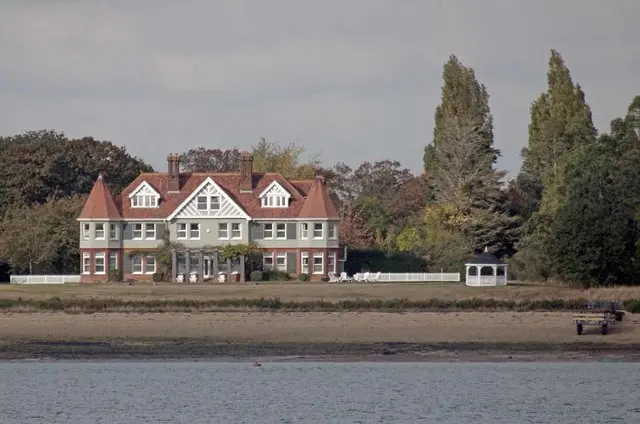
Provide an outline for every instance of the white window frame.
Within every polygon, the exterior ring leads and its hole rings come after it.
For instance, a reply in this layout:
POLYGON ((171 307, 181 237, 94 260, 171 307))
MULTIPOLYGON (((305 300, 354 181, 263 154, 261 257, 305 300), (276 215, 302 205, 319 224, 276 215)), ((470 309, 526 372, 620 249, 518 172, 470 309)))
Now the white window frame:
POLYGON ((317 222, 313 224, 313 239, 323 239, 324 237, 324 223, 322 223, 322 222, 318 223, 317 222), (320 226, 319 232, 320 230, 320 236, 317 236, 316 233, 318 231, 317 226, 320 226))
POLYGON ((85 240, 89 240, 91 237, 91 230, 90 223, 83 223, 83 237, 85 240))
POLYGON ((200 212, 218 212, 221 208, 221 195, 210 195, 204 194, 196 196, 196 210, 200 212), (214 208, 214 205, 218 206, 214 208))
POLYGON ((309 274, 309 256, 308 252, 301 252, 301 273, 305 274, 309 274))
POLYGON ((230 232, 231 240, 237 240, 242 239, 242 227, 241 223, 231 223, 230 226, 230 232), (237 226, 237 229, 234 229, 235 226, 237 226))
POLYGON ((327 268, 328 272, 338 273, 337 272, 337 257, 336 252, 328 252, 327 255, 327 268), (333 263, 331 267, 331 265, 332 261, 333 263))
POLYGON ((131 199, 131 208, 158 208, 158 197, 153 194, 135 194, 131 199))
POLYGON ((106 274, 106 257, 105 252, 96 252, 94 255, 94 267, 93 265, 95 275, 102 275, 106 274), (102 262, 102 271, 98 271, 98 262, 99 258, 102 262))
POLYGON ((281 240, 286 240, 287 238, 287 224, 285 223, 276 223, 275 233, 276 239, 281 240), (280 237, 280 235, 281 230, 282 231, 284 235, 280 237), (282 230, 280 226, 284 226, 282 230))
POLYGON ((115 223, 109 223, 109 240, 119 240, 119 229, 117 228, 120 226, 115 223))
POLYGON ((301 232, 301 236, 300 234, 301 239, 308 239, 309 237, 309 228, 308 223, 304 222, 300 224, 301 232))
POLYGON ((184 240, 188 239, 188 223, 183 223, 181 222, 176 224, 176 238, 179 240, 184 240))
POLYGON ((91 274, 91 257, 90 253, 86 252, 84 252, 82 256, 82 273, 86 275, 87 275, 91 274))
POLYGON ((328 237, 328 239, 334 240, 337 239, 337 224, 334 222, 330 222, 326 225, 328 225, 327 231, 328 237))
POLYGON ((275 261, 274 254, 271 252, 266 252, 264 253, 263 254, 263 269, 266 270, 274 270, 275 268, 275 261), (270 259, 271 263, 271 265, 267 265, 267 259, 270 259))
POLYGON ((109 255, 109 270, 118 269, 118 256, 117 252, 110 252, 109 255), (112 262, 112 259, 116 259, 114 261, 114 265, 116 265, 112 268, 111 266, 112 262))
POLYGON ((147 274, 153 274, 156 272, 157 266, 157 262, 155 256, 151 255, 146 255, 144 259, 144 273, 147 274), (153 267, 152 271, 148 270, 149 264, 151 262, 153 263, 153 267))
POLYGON ((145 223, 144 226, 144 236, 145 240, 156 240, 156 234, 157 236, 156 229, 156 224, 154 223, 145 223), (150 233, 152 233, 152 236, 149 236, 150 233))
POLYGON ((132 261, 132 274, 142 274, 143 272, 144 267, 143 263, 143 259, 142 255, 135 255, 131 257, 132 261), (138 261, 139 263, 139 270, 136 270, 136 267, 138 261))
POLYGON ((287 270, 287 253, 285 252, 278 252, 277 254, 276 252, 275 263, 275 267, 276 271, 282 272, 286 272, 287 270), (283 259, 282 264, 277 263, 282 259, 283 259))
POLYGON ((201 223, 189 223, 188 226, 188 234, 189 240, 200 240, 201 231, 200 224, 201 223), (193 235, 196 234, 198 235, 193 235))
POLYGON ((95 223, 94 226, 94 239, 97 240, 105 240, 105 235, 106 237, 105 230, 105 224, 103 223, 95 223))
POLYGON ((266 195, 262 197, 261 202, 261 206, 267 208, 287 208, 289 205, 289 200, 290 196, 279 194, 273 194, 271 195, 266 195))
POLYGON ((267 223, 263 224, 263 239, 274 239, 274 224, 272 223, 267 223), (268 237, 267 233, 269 233, 268 237))
POLYGON ((144 224, 142 223, 133 223, 132 235, 132 239, 135 240, 143 240, 144 234, 144 224), (136 236, 136 233, 140 234, 138 235, 140 236, 136 236))
POLYGON ((229 240, 229 224, 227 223, 218 223, 217 236, 218 240, 229 240))
POLYGON ((324 274, 324 266, 325 268, 324 259, 324 253, 322 252, 314 252, 313 255, 312 268, 313 274, 324 274), (318 258, 322 259, 321 260, 319 266, 320 264, 320 271, 316 271, 316 261, 314 261, 318 258))

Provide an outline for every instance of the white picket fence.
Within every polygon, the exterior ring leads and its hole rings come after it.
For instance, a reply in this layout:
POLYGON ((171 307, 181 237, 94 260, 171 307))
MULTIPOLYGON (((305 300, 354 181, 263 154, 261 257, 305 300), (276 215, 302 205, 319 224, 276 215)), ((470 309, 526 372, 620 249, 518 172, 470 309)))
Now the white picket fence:
MULTIPOLYGON (((377 273, 373 272, 369 272, 370 282, 461 282, 461 273, 380 273, 379 277, 376 280, 377 273)), ((354 279, 357 280, 365 274, 359 273, 354 275, 354 279)))
POLYGON ((76 283, 80 283, 80 275, 10 275, 10 284, 55 284, 76 283))

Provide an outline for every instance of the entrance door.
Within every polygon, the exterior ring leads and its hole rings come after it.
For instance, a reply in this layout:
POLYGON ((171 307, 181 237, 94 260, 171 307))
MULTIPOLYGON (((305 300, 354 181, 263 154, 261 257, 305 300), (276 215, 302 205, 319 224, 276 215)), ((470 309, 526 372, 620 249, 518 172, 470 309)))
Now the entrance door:
POLYGON ((204 273, 203 277, 206 278, 210 278, 213 271, 213 262, 211 258, 207 256, 203 257, 204 263, 204 273))

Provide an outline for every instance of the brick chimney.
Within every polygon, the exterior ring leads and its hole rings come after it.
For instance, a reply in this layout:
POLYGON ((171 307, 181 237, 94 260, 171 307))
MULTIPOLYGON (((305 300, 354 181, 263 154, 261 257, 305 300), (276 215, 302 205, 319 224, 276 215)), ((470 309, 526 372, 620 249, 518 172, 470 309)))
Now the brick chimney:
POLYGON ((252 192, 253 188, 252 181, 252 166, 253 158, 251 153, 247 152, 242 152, 240 160, 240 179, 239 192, 252 192))
POLYGON ((167 156, 168 168, 168 192, 180 192, 180 155, 175 153, 171 153, 167 156))

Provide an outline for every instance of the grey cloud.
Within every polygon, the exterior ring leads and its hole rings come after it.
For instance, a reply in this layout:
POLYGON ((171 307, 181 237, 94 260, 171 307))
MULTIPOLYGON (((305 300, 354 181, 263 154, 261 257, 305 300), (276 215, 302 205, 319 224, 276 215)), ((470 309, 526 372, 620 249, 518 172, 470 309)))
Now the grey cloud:
POLYGON ((290 0, 252 1, 95 1, 3 2, 0 6, 0 79, 0 131, 5 135, 31 128, 58 128, 71 136, 92 135, 122 144, 162 169, 165 153, 201 145, 248 147, 260 137, 302 144, 331 164, 339 160, 352 164, 391 157, 419 172, 423 146, 432 139, 433 110, 440 99, 442 65, 453 52, 487 85, 495 118, 496 145, 504 152, 498 165, 514 174, 519 169, 519 151, 526 142, 529 104, 545 87, 549 48, 558 48, 568 62, 575 80, 583 85, 599 128, 606 131, 610 120, 624 113, 636 87, 640 53, 640 34, 635 17, 640 16, 640 3, 633 0, 611 2, 570 0, 560 1, 364 0, 311 2, 290 0))

